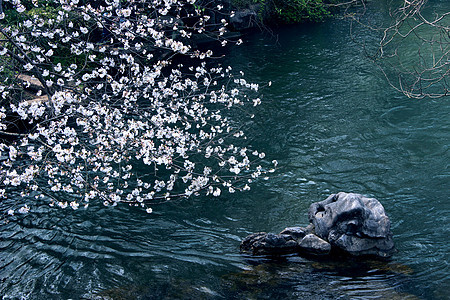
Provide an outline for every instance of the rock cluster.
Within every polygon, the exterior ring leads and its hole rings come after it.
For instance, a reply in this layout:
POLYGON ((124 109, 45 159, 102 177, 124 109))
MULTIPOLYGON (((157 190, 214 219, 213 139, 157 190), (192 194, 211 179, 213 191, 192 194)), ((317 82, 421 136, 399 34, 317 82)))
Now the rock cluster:
POLYGON ((395 250, 390 227, 390 222, 380 202, 373 198, 368 198, 358 194, 341 192, 330 196, 325 200, 311 204, 309 211, 309 218, 310 224, 306 227, 288 227, 278 234, 261 232, 250 235, 243 240, 240 247, 242 252, 246 252, 255 255, 273 255, 293 253, 316 255, 329 255, 333 252, 343 252, 354 256, 367 255, 389 258, 395 250))

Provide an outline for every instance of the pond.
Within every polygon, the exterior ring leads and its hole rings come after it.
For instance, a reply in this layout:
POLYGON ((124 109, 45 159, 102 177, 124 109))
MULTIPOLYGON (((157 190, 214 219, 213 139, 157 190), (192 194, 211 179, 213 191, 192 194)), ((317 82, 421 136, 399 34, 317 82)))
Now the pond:
POLYGON ((295 26, 274 30, 273 35, 258 33, 247 36, 243 45, 229 49, 225 63, 245 72, 249 81, 263 83, 272 82, 272 86, 263 89, 261 106, 254 111, 254 123, 248 129, 252 144, 266 153, 268 160, 278 159, 280 168, 266 181, 261 179, 250 192, 232 194, 217 198, 204 197, 175 201, 154 207, 154 213, 150 215, 139 209, 123 206, 112 208, 94 206, 87 210, 69 211, 42 206, 34 207, 30 214, 1 226, 0 239, 0 294, 5 299, 27 298, 36 299, 357 299, 447 299, 450 280, 448 231, 450 222, 449 182, 450 110, 449 99, 415 100, 407 98, 391 88, 377 68, 364 57, 362 49, 351 40, 346 21, 331 20, 322 24, 295 26), (306 226, 308 205, 339 191, 354 192, 377 198, 382 203, 390 217, 398 253, 388 262, 352 260, 340 261, 319 261, 292 256, 275 261, 260 259, 251 260, 239 254, 239 243, 248 234, 259 231, 280 232, 285 226, 306 226))

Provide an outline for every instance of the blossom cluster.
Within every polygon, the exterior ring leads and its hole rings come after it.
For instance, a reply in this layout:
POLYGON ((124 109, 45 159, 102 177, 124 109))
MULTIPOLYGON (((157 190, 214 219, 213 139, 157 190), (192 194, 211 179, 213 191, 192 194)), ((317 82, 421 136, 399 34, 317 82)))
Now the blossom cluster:
MULTIPOLYGON (((274 170, 259 165, 265 154, 251 148, 239 122, 232 117, 246 105, 258 105, 261 101, 257 97, 258 85, 247 82, 242 75, 236 75, 230 66, 213 65, 208 59, 214 55, 212 50, 198 51, 190 41, 193 36, 206 32, 215 36, 223 45, 226 22, 217 22, 206 12, 221 10, 221 6, 202 9, 192 1, 171 0, 97 1, 60 0, 53 2, 51 14, 32 13, 17 0, 5 2, 22 15, 20 21, 0 30, 3 37, 0 47, 2 70, 9 70, 11 74, 24 74, 40 82, 40 89, 32 95, 24 89, 31 83, 17 80, 20 76, 7 76, 0 86, 0 132, 7 134, 11 125, 7 115, 14 115, 28 127, 17 135, 17 139, 4 140, 0 145, 0 197, 7 198, 9 191, 20 189, 24 195, 47 198, 52 206, 78 208, 88 206, 91 201, 99 201, 108 206, 114 206, 120 203, 142 206, 150 213, 152 204, 180 197, 203 194, 214 196, 250 189, 250 184, 257 178, 274 170)), ((27 213, 30 206, 23 206, 17 211, 27 213)), ((7 214, 14 214, 14 208, 10 208, 7 214)), ((32 1, 39 8, 39 1, 32 1)))

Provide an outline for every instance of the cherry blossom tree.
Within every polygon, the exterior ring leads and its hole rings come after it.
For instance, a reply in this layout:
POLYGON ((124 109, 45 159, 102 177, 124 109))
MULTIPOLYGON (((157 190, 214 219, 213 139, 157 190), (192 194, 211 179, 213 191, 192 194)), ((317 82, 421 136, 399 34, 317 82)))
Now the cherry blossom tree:
MULTIPOLYGON (((1 137, 0 198, 8 198, 12 191, 21 191, 21 196, 47 200, 49 205, 77 209, 96 201, 108 206, 126 203, 143 207, 150 213, 154 204, 177 198, 202 194, 214 196, 251 189, 249 183, 275 169, 260 164, 265 155, 249 146, 241 124, 233 116, 240 112, 251 118, 245 107, 259 105, 258 85, 247 82, 241 73, 235 73, 230 66, 222 66, 210 49, 198 49, 192 41, 200 34, 206 34, 224 45, 229 41, 225 37, 227 23, 225 19, 217 20, 217 16, 225 15, 219 2, 206 4, 193 0, 128 0, 83 1, 79 0, 30 1, 4 0, 0 32, 1 85, 0 132, 1 137)), ((27 212, 34 203, 9 206, 8 213, 27 212)))

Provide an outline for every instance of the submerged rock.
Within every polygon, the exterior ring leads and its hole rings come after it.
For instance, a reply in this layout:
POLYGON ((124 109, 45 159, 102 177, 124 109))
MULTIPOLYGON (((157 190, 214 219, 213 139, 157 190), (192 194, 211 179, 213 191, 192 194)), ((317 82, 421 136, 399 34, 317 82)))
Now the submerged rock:
POLYGON ((241 242, 241 251, 257 255, 273 255, 291 253, 322 255, 327 255, 335 251, 347 253, 354 256, 367 255, 382 257, 390 257, 395 250, 390 227, 390 222, 380 202, 373 198, 368 198, 359 194, 341 192, 337 194, 330 195, 326 200, 312 204, 309 209, 309 219, 310 223, 306 228, 300 227, 288 227, 278 234, 261 232, 250 235, 241 242))

